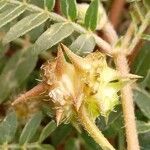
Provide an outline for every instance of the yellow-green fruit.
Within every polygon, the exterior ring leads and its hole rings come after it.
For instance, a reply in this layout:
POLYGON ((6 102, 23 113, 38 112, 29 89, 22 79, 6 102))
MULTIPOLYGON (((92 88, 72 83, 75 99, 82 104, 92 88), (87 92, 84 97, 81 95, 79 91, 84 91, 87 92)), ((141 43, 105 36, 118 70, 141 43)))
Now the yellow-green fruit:
POLYGON ((109 114, 119 102, 118 92, 124 84, 120 79, 119 72, 114 69, 108 66, 107 64, 105 55, 99 52, 95 52, 88 55, 84 58, 78 56, 69 50, 66 46, 62 45, 63 49, 72 63, 68 63, 65 59, 61 48, 59 46, 58 54, 55 62, 48 63, 42 67, 43 73, 43 78, 45 82, 51 86, 49 93, 49 98, 53 101, 56 114, 56 118, 57 124, 64 122, 69 122, 77 120, 76 116, 78 111, 80 111, 80 106, 84 104, 90 116, 93 121, 100 115, 102 115, 107 118, 109 114))

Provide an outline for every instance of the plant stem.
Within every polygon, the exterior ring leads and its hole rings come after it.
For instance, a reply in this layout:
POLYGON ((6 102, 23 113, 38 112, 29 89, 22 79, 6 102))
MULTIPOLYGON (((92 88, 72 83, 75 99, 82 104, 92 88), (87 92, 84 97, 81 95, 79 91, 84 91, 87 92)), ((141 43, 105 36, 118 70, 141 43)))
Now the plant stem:
MULTIPOLYGON (((127 145, 127 149, 130 150, 137 150, 141 149, 139 147, 138 137, 136 127, 135 116, 134 112, 133 97, 133 93, 130 85, 126 85, 121 91, 122 105, 123 112, 125 123, 126 135, 127 145)), ((121 74, 121 75, 126 77, 128 75, 129 71, 129 67, 126 54, 125 51, 120 51, 122 50, 122 46, 121 45, 119 52, 118 50, 116 54, 114 54, 114 59, 117 69, 121 74)), ((116 31, 110 31, 114 29, 112 28, 108 28, 110 29, 106 31, 109 32, 110 32, 110 34, 106 34, 106 36, 111 34, 112 33, 113 33, 116 31)), ((115 32, 115 37, 116 35, 116 33, 115 32)), ((114 51, 115 53, 115 48, 114 51)))
POLYGON ((90 135, 103 149, 104 150, 116 150, 113 147, 108 141, 97 127, 95 124, 92 120, 90 120, 89 116, 84 106, 81 106, 79 112, 78 116, 80 120, 80 121, 84 128, 90 135))
POLYGON ((122 14, 124 7, 126 1, 124 0, 114 0, 112 6, 111 7, 110 14, 109 12, 110 16, 109 17, 112 24, 115 29, 117 28, 120 20, 120 18, 122 14))
POLYGON ((140 40, 143 33, 146 29, 149 24, 150 16, 150 10, 146 15, 137 33, 131 43, 129 49, 128 54, 131 54, 133 51, 135 47, 138 43, 140 40))
POLYGON ((133 23, 130 23, 130 24, 125 35, 124 34, 124 38, 122 42, 122 48, 124 49, 128 48, 128 47, 130 44, 130 42, 134 34, 135 28, 133 23))
MULTIPOLYGON (((132 95, 133 93, 130 85, 127 84, 121 91, 122 103, 123 112, 124 116, 126 132, 127 144, 127 149, 130 150, 137 150, 141 149, 139 147, 138 137, 136 127, 135 116, 134 112, 133 95, 132 95)), ((115 58, 115 63, 117 68, 120 72, 122 76, 126 76, 129 72, 129 68, 128 66, 127 59, 124 53, 119 53, 115 58)))
POLYGON ((104 29, 102 29, 105 35, 108 39, 109 42, 112 46, 117 42, 118 38, 118 37, 115 30, 114 29, 111 23, 109 22, 107 22, 103 28, 104 29), (110 33, 110 31, 111 31, 111 32, 110 33))

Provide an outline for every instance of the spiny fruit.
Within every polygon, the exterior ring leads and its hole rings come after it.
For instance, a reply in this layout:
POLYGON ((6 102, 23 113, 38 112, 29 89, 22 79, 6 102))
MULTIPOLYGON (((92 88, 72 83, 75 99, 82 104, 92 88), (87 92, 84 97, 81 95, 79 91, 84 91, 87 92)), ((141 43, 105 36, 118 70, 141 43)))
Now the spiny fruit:
MULTIPOLYGON (((94 52, 89 54, 83 58, 75 54, 65 46, 61 44, 62 45, 58 47, 58 51, 56 59, 54 62, 48 62, 41 67, 43 80, 42 81, 43 91, 41 87, 40 92, 33 95, 37 95, 45 91, 48 95, 48 100, 52 101, 57 123, 58 124, 65 122, 77 123, 78 119, 78 112, 80 111, 80 107, 84 105, 89 115, 91 120, 95 121, 98 116, 101 115, 107 118, 110 112, 114 110, 114 108, 119 102, 119 97, 118 93, 121 88, 132 78, 136 77, 136 76, 129 74, 129 76, 122 78, 118 71, 108 66, 105 55, 99 52, 94 52), (67 62, 64 56, 63 50, 65 52, 71 62, 71 63, 67 62)), ((32 93, 31 96, 29 91, 26 98, 32 97, 32 93)))
POLYGON ((55 62, 46 64, 41 67, 43 74, 43 81, 47 84, 51 86, 49 92, 49 96, 54 103, 54 107, 56 111, 56 119, 57 123, 64 122, 73 121, 77 119, 76 113, 80 110, 80 106, 84 104, 90 116, 93 121, 100 115, 102 115, 107 118, 109 114, 119 102, 118 91, 122 88, 125 83, 126 79, 121 78, 119 72, 112 68, 107 65, 106 59, 105 55, 99 52, 95 52, 88 55, 84 58, 78 56, 72 52, 65 46, 61 45, 58 49, 58 54, 55 62), (72 63, 68 63, 65 59, 62 49, 64 50, 71 62, 72 63))

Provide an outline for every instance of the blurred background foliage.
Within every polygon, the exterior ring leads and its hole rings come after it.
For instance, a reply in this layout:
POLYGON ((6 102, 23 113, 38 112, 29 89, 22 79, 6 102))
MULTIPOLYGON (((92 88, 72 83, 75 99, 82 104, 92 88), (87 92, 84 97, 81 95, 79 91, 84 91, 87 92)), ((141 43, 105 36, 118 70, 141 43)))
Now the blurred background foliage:
MULTIPOLYGON (((41 78, 40 75, 40 67, 45 61, 54 59, 56 55, 56 50, 57 44, 52 44, 48 47, 39 49, 40 53, 39 55, 33 55, 33 50, 32 45, 44 31, 46 31, 54 21, 50 20, 44 15, 40 17, 28 11, 25 11, 26 7, 22 7, 20 11, 18 8, 17 16, 8 23, 4 20, 3 16, 14 10, 15 6, 5 6, 2 0, 0 2, 0 25, 6 23, 0 30, 0 105, 0 149, 4 150, 9 149, 24 149, 65 150, 99 150, 100 148, 86 132, 82 129, 78 130, 70 124, 63 124, 56 128, 56 123, 53 121, 52 110, 43 102, 39 112, 39 104, 33 104, 30 108, 26 109, 26 106, 20 106, 22 110, 20 113, 24 118, 19 118, 11 107, 11 102, 16 98, 18 94, 23 93, 36 85, 41 78), (5 41, 6 45, 2 44, 2 40, 6 33, 9 32, 10 27, 14 26, 21 19, 29 15, 31 16, 21 24, 11 30, 13 31, 18 29, 18 32, 16 32, 11 35, 6 35, 5 41), (26 26, 25 28, 21 28, 21 26, 36 17, 36 22, 32 22, 31 26, 26 26), (46 51, 41 51, 41 49, 49 49, 46 51), (20 33, 22 32, 26 33, 25 35, 20 33), (37 107, 38 111, 34 108, 37 107)), ((150 42, 142 42, 137 47, 138 51, 129 56, 129 61, 132 73, 142 76, 143 78, 139 80, 134 86, 135 111, 136 115, 138 132, 140 144, 142 150, 150 150, 150 42)), ((123 117, 121 105, 117 106, 116 111, 111 113, 107 125, 103 117, 98 117, 96 124, 101 129, 104 134, 114 146, 117 150, 124 150, 126 146, 123 117)), ((78 41, 74 42, 80 34, 74 31, 72 34, 68 32, 67 38, 63 39, 63 43, 71 47, 74 51, 80 55, 91 52, 95 47, 95 43, 92 37, 88 37, 86 40, 83 34, 78 41), (84 41, 85 44, 80 51, 76 51, 84 41)), ((128 26, 130 18, 129 9, 130 11, 129 3, 126 3, 122 9, 122 14, 117 29, 118 33, 121 35, 125 32, 128 26)), ((112 6, 113 0, 103 1, 104 6, 108 13, 112 6)), ((32 4, 43 8, 44 0, 29 0, 32 4)), ((78 0, 78 3, 90 3, 90 0, 78 0)), ((60 13, 59 6, 55 6, 54 10, 56 13, 60 13)), ((49 41, 45 41, 45 45, 50 42, 49 41)), ((7 21, 10 18, 13 16, 8 16, 7 21)), ((53 28, 56 29, 59 25, 53 28)), ((66 29, 62 34, 67 31, 66 29)), ((44 42, 42 40, 38 42, 44 42)), ((101 31, 99 34, 102 35, 101 31)))

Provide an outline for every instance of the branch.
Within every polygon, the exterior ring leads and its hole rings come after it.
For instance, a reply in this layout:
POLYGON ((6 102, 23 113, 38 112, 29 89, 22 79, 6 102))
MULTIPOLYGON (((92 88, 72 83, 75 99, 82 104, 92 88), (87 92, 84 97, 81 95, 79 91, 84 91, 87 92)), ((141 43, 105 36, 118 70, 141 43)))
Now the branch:
MULTIPOLYGON (((126 132, 127 148, 129 150, 140 150, 139 145, 137 133, 136 126, 134 110, 133 100, 132 89, 130 85, 126 85, 121 91, 122 103, 122 107, 124 116, 126 132)), ((116 55, 114 52, 114 59, 117 69, 121 74, 124 77, 128 75, 129 71, 129 67, 127 61, 126 53, 123 50, 121 46, 119 52, 117 51, 116 55)), ((115 31, 116 30, 112 31, 114 29, 112 28, 106 28, 107 33, 106 36, 110 36, 111 34, 115 34, 111 36, 115 36, 114 37, 117 35, 115 31)), ((112 41, 111 43, 115 42, 116 41, 112 41)), ((127 34, 127 37, 131 37, 129 36, 127 34)), ((114 49, 113 51, 115 52, 116 50, 114 49)), ((106 37, 108 38, 110 37, 106 37)))
POLYGON ((61 14, 60 7, 60 1, 58 0, 56 0, 54 10, 55 13, 60 14, 61 14))
POLYGON ((121 17, 123 8, 124 8, 125 0, 114 0, 114 1, 111 8, 109 17, 110 19, 110 21, 115 29, 116 29, 119 23, 120 17, 121 17))
POLYGON ((134 34, 135 28, 133 23, 131 23, 128 28, 126 34, 125 33, 124 38, 122 42, 122 48, 124 49, 128 48, 129 44, 130 46, 130 41, 131 41, 134 34))
POLYGON ((81 106, 79 112, 78 116, 80 120, 81 123, 85 129, 96 142, 105 150, 107 149, 108 150, 115 150, 112 146, 108 141, 97 127, 90 119, 88 114, 85 108, 83 107, 85 106, 81 106))
MULTIPOLYGON (((130 150, 140 150, 139 145, 137 132, 136 127, 135 116, 134 112, 133 95, 132 89, 130 85, 128 84, 121 90, 122 104, 123 111, 125 123, 126 134, 127 142, 127 149, 130 150)), ((120 72, 122 76, 126 76, 129 72, 129 68, 128 66, 127 59, 124 53, 120 53, 113 59, 115 59, 115 63, 117 68, 120 72)))
POLYGON ((104 33, 104 34, 107 38, 107 39, 112 46, 117 42, 118 38, 118 36, 111 23, 109 22, 107 22, 103 28, 102 30, 104 33))
POLYGON ((134 49, 130 55, 128 55, 128 58, 129 66, 133 66, 132 65, 135 59, 139 53, 141 49, 145 42, 146 41, 140 40, 139 42, 134 49))

